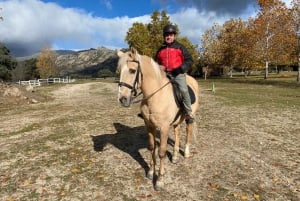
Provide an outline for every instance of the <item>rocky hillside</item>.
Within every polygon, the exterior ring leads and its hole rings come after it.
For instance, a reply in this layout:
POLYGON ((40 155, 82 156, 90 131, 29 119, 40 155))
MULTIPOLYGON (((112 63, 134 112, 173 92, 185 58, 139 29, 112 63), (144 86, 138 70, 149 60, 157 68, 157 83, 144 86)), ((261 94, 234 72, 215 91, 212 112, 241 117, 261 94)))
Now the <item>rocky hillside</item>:
POLYGON ((60 74, 63 76, 70 75, 76 76, 95 77, 99 70, 107 69, 114 73, 116 70, 118 59, 117 55, 115 50, 111 50, 104 47, 99 48, 80 51, 57 51, 58 56, 56 62, 57 65, 60 70, 60 74))

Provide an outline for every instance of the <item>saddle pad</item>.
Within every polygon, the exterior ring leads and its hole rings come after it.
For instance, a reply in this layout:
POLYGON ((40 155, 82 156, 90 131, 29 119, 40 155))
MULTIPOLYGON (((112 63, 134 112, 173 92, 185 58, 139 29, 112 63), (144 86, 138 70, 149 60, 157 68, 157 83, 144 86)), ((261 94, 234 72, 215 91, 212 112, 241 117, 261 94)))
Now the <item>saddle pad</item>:
POLYGON ((191 104, 195 103, 196 99, 195 94, 189 85, 188 88, 188 89, 191 101, 191 104))

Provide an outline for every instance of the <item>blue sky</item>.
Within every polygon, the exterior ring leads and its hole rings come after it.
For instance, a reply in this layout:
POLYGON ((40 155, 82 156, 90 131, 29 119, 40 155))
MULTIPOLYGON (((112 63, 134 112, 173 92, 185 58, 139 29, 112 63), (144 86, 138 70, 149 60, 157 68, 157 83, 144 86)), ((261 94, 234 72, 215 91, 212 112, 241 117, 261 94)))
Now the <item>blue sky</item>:
MULTIPOLYGON (((138 22, 147 23, 151 20, 150 16, 156 10, 166 10, 172 22, 178 25, 182 36, 186 36, 194 44, 200 44, 200 39, 205 30, 209 29, 215 22, 221 24, 232 18, 240 17, 246 19, 251 16, 255 16, 255 10, 257 9, 256 0, 42 0, 41 0, 0 0, 0 14, 4 19, 0 24, 0 42, 6 45, 14 56, 27 56, 39 52, 44 46, 49 46, 55 49, 65 49, 80 50, 101 47, 103 46, 112 49, 128 47, 124 39, 128 30, 134 22, 138 22)), ((292 0, 282 0, 288 5, 292 0)))

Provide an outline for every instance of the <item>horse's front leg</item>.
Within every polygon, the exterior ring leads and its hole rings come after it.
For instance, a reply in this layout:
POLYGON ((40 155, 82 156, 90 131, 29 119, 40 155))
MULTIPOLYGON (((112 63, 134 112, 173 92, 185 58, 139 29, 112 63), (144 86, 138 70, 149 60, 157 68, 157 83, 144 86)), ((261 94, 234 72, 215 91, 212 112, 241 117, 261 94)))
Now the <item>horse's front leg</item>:
POLYGON ((179 125, 175 125, 173 126, 174 130, 174 136, 175 138, 174 143, 173 154, 172 159, 172 163, 176 163, 178 162, 179 146, 180 142, 179 138, 180 130, 180 125, 178 124, 179 125))
POLYGON ((155 152, 156 148, 156 143, 155 139, 156 129, 154 127, 148 126, 147 125, 147 129, 149 141, 150 158, 149 167, 149 171, 147 172, 147 176, 149 179, 153 179, 153 176, 155 172, 156 160, 156 156, 155 152))
POLYGON ((170 130, 169 126, 168 126, 164 128, 161 128, 160 133, 160 142, 159 153, 160 163, 159 172, 157 180, 155 184, 155 190, 161 190, 163 187, 164 183, 165 167, 166 154, 167 146, 168 135, 170 130))
POLYGON ((193 123, 188 123, 190 124, 186 124, 186 141, 184 153, 184 157, 187 158, 191 156, 190 151, 190 147, 191 135, 193 131, 193 123))

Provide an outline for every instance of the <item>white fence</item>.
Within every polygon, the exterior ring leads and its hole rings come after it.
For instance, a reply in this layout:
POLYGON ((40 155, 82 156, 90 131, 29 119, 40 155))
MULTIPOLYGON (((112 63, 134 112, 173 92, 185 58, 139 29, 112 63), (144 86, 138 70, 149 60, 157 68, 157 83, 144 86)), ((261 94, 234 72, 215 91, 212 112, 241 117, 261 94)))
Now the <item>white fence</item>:
POLYGON ((55 78, 41 79, 33 80, 23 81, 19 81, 18 84, 21 85, 25 85, 34 86, 32 87, 36 86, 40 86, 44 84, 55 83, 70 83, 75 81, 76 80, 69 78, 71 77, 68 77, 64 78, 55 78))

